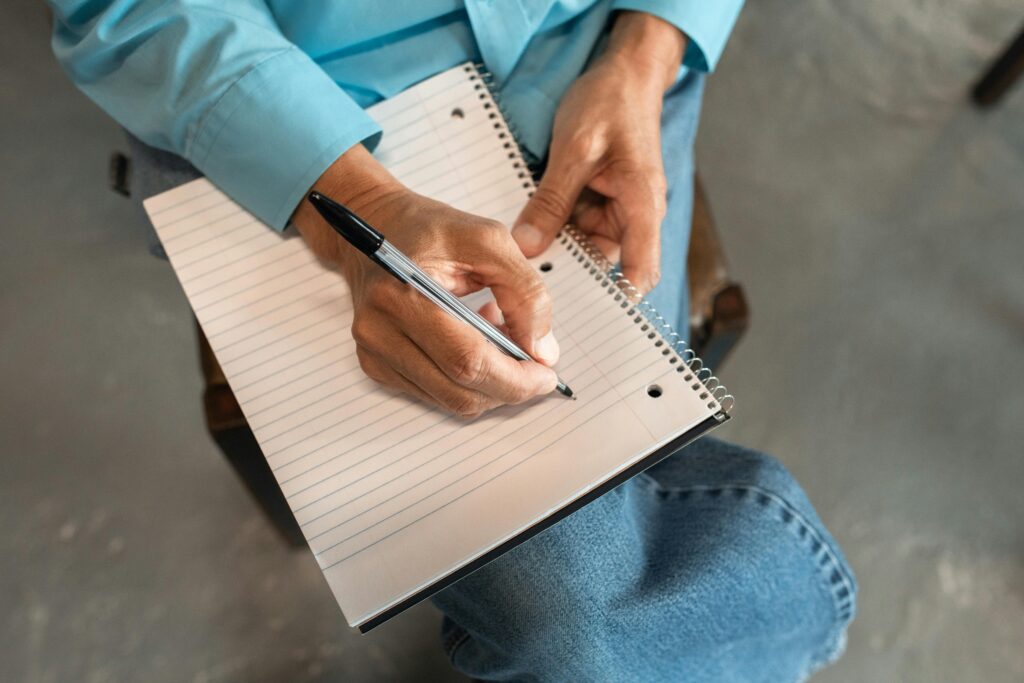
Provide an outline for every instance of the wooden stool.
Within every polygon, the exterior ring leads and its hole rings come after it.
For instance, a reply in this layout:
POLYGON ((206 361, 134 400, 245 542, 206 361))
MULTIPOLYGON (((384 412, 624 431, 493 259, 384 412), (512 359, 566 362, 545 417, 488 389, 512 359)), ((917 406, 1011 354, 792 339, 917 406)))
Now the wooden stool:
POLYGON ((1006 48, 972 89, 971 96, 976 105, 980 107, 990 107, 997 103, 1020 77, 1024 72, 1024 28, 1006 48))

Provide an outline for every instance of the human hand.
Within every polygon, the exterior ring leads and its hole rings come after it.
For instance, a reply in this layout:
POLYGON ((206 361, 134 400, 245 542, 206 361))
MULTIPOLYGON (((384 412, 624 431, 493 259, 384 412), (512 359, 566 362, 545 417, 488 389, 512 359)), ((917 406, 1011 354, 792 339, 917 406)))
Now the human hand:
POLYGON ((479 332, 445 313, 416 291, 391 276, 339 237, 305 201, 292 216, 292 220, 319 258, 338 265, 352 291, 354 314, 352 329, 362 370, 375 381, 404 391, 469 419, 501 404, 516 404, 553 391, 557 380, 549 365, 556 363, 560 349, 551 332, 550 299, 541 278, 523 256, 505 226, 415 194, 392 177, 361 145, 344 154, 314 186, 317 190, 340 201, 372 225, 444 287, 459 296, 490 286, 497 304, 480 311, 494 323, 499 323, 518 345, 543 363, 515 361, 487 342, 479 332))
POLYGON ((625 11, 617 17, 606 52, 571 86, 562 99, 555 118, 547 168, 535 193, 516 221, 513 236, 527 257, 539 255, 567 222, 574 222, 611 261, 621 261, 623 275, 644 293, 658 284, 660 256, 660 225, 666 211, 666 184, 661 153, 660 122, 663 92, 673 83, 681 63, 686 38, 677 28, 651 15, 625 11))

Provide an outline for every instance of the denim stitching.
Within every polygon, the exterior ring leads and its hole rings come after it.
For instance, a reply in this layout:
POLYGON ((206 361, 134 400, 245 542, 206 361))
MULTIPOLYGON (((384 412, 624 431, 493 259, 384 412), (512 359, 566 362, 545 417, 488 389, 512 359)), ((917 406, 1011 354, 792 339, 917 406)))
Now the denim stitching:
POLYGON ((833 660, 843 651, 844 639, 839 637, 854 615, 853 599, 854 591, 851 579, 842 568, 836 556, 834 548, 823 540, 820 534, 803 514, 785 499, 771 491, 758 486, 741 484, 703 485, 688 487, 664 487, 650 476, 640 479, 662 497, 688 498, 691 493, 704 493, 713 498, 721 497, 727 490, 740 499, 748 499, 748 493, 755 493, 757 502, 763 506, 774 503, 782 510, 777 519, 787 526, 796 521, 799 539, 803 542, 807 536, 811 537, 810 549, 813 558, 822 553, 817 563, 819 573, 828 583, 827 587, 832 600, 837 619, 836 627, 825 650, 816 654, 812 659, 811 668, 807 675, 833 660))
POLYGON ((458 650, 469 640, 471 634, 467 631, 464 631, 460 634, 456 634, 450 637, 447 643, 445 644, 444 649, 450 661, 454 664, 454 660, 458 650))
POLYGON ((447 654, 454 642, 462 638, 466 633, 465 629, 453 622, 455 630, 442 640, 442 648, 447 654))

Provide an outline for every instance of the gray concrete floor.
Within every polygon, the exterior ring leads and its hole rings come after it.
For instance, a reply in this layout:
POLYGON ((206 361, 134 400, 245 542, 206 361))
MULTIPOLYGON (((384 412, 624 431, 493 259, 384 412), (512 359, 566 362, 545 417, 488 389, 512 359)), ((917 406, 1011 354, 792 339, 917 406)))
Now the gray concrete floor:
MULTIPOLYGON (((860 610, 845 658, 819 681, 1024 681, 1024 316, 1024 83, 992 113, 973 112, 963 97, 967 84, 1024 20, 1019 0, 946 0, 915 3, 758 0, 747 7, 708 94, 698 159, 736 270, 751 298, 755 324, 722 374, 739 399, 739 413, 722 436, 776 453, 797 475, 854 564, 861 584, 860 610)), ((9 0, 0 5, 0 424, 0 681, 258 681, 457 680, 437 647, 438 614, 425 605, 363 638, 348 631, 311 557, 283 549, 204 433, 190 312, 168 267, 147 255, 135 211, 105 189, 104 160, 123 141, 117 127, 66 82, 47 52, 44 12, 36 3, 9 0)))

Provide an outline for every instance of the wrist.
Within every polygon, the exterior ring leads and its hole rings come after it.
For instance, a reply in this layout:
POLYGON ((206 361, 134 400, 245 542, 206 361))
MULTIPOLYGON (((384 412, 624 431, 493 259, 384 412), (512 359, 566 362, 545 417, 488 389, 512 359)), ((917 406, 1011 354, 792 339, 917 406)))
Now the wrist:
MULTIPOLYGON (((364 216, 372 211, 372 207, 407 189, 380 164, 362 145, 358 144, 351 148, 331 164, 309 190, 315 190, 341 203, 357 214, 364 216)), ((319 214, 304 197, 292 214, 291 221, 318 257, 338 265, 348 278, 352 267, 360 263, 359 255, 319 214)))
MULTIPOLYGON (((356 213, 361 213, 382 199, 406 188, 360 144, 356 144, 331 164, 314 184, 311 190, 315 190, 341 203, 356 213)), ((310 205, 308 208, 313 215, 317 215, 310 205)), ((303 210, 301 206, 296 209, 296 214, 303 210)))
POLYGON ((613 24, 605 57, 628 69, 632 77, 658 90, 659 95, 669 88, 675 81, 681 66, 687 40, 685 34, 673 25, 651 14, 633 11, 622 11, 617 14, 613 24))

